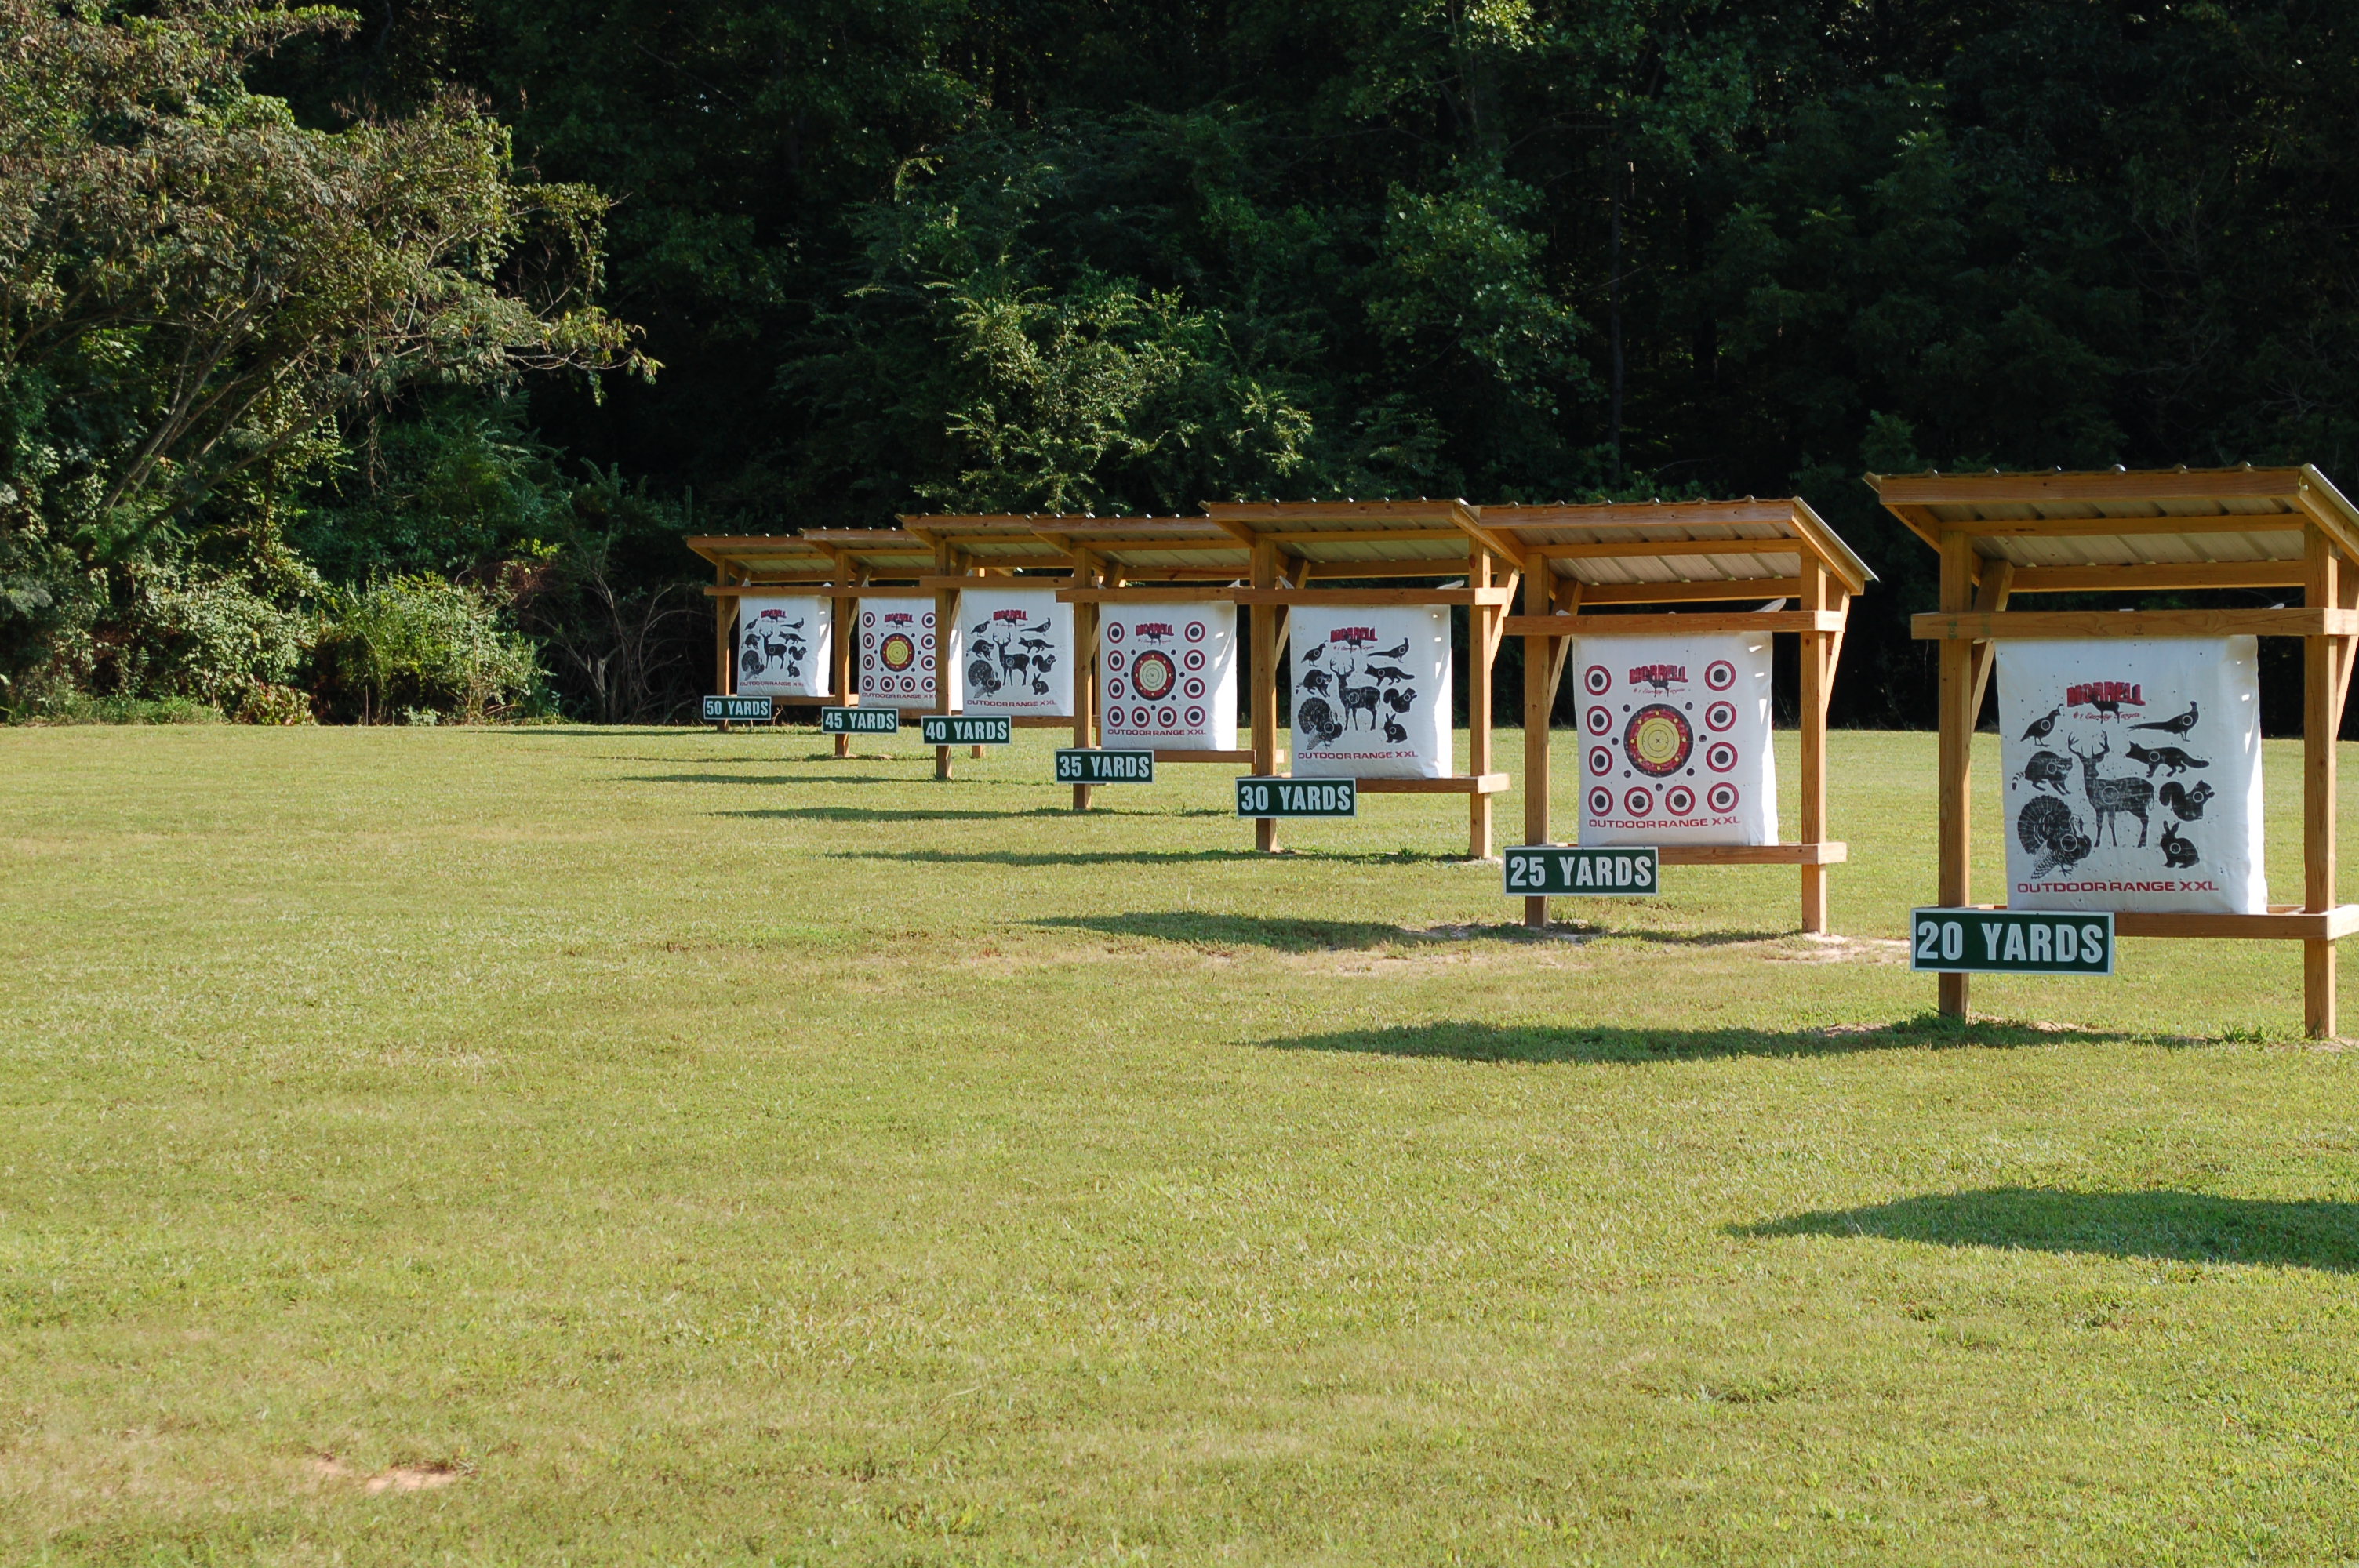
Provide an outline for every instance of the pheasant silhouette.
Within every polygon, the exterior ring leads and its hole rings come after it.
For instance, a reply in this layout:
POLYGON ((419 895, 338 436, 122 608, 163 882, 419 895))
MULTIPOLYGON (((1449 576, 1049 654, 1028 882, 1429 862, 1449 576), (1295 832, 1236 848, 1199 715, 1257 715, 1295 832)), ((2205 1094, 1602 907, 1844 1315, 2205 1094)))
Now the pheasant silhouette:
POLYGON ((2025 730, 2022 739, 2028 741, 2045 741, 2052 731, 2061 712, 2060 707, 2050 709, 2047 715, 2036 720, 2025 730))
POLYGON ((2190 698, 2190 706, 2185 712, 2169 720, 2150 721, 2132 725, 2127 728, 2141 730, 2151 730, 2163 731, 2183 737, 2190 732, 2198 719, 2198 704, 2190 698))
POLYGON ((1399 659, 1405 656, 1410 646, 1409 641, 1406 639, 1394 649, 1379 651, 1369 657, 1375 659, 1399 659))

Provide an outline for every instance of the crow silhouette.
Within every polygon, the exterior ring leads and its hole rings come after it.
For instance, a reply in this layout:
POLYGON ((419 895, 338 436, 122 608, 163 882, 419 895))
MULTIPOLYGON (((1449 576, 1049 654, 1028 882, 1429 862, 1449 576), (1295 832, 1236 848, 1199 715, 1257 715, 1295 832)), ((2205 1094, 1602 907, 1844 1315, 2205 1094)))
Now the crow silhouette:
POLYGON ((2024 732, 2022 740, 2033 741, 2045 741, 2052 731, 2062 709, 2059 708, 2050 709, 2047 715, 2032 723, 2024 732))
POLYGON ((2183 737, 2190 732, 2198 719, 2198 704, 2190 699, 2189 708, 2183 713, 2169 720, 2150 721, 2131 725, 2129 729, 2142 730, 2158 730, 2183 737))

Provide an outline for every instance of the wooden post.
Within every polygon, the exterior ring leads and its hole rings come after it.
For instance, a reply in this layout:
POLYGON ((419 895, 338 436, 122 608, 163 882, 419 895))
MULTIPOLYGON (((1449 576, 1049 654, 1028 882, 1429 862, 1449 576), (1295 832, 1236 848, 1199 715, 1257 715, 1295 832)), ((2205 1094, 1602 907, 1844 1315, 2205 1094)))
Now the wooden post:
MULTIPOLYGON (((1537 846, 1549 841, 1550 806, 1549 719, 1555 693, 1555 645, 1560 639, 1545 636, 1524 637, 1525 655, 1523 719, 1525 741, 1524 774, 1525 843, 1537 846)), ((1543 895, 1525 898, 1525 925, 1542 929, 1549 924, 1549 899, 1543 895)), ((1544 563, 1527 580, 1527 603, 1544 600, 1544 563)))
MULTIPOLYGON (((1073 689, 1073 746, 1086 749, 1093 744, 1096 691, 1096 654, 1098 606, 1093 602, 1073 605, 1074 644, 1073 689)), ((1098 577, 1093 557, 1084 555, 1076 557, 1073 583, 1081 588, 1097 587, 1098 577)), ((1092 807, 1093 785, 1082 783, 1072 785, 1072 810, 1084 812, 1092 807)))
MULTIPOLYGON (((1469 608, 1469 773, 1479 777, 1492 771, 1492 665, 1498 641, 1495 632, 1501 619, 1501 607, 1477 603, 1469 608)), ((1468 795, 1469 835, 1468 860, 1482 860, 1490 858, 1492 844, 1492 796, 1478 789, 1468 795)), ((1468 581, 1471 589, 1489 588, 1493 582, 1493 557, 1488 550, 1477 546, 1472 549, 1468 581)))
MULTIPOLYGON (((1252 683, 1251 713, 1253 769, 1256 774, 1268 777, 1277 772, 1277 615, 1274 606, 1250 606, 1252 683)), ((1255 540, 1251 565, 1252 587, 1264 589, 1276 588, 1277 576, 1277 546, 1266 539, 1255 540)), ((1276 819, 1265 817, 1256 821, 1256 849, 1273 853, 1277 848, 1276 819)))
MULTIPOLYGON (((1963 906, 1971 896, 1971 760, 1974 721, 1972 643, 1959 639, 1943 639, 1940 643, 1939 860, 1937 902, 1944 907, 1963 906)), ((1941 569, 1939 602, 1945 612, 1959 612, 1969 609, 1974 557, 1972 536, 1951 530, 1940 535, 1941 569)), ((1968 976, 1945 973, 1938 977, 1938 1010, 1945 1015, 1965 1017, 1969 1003, 1968 976)))
MULTIPOLYGON (((715 615, 716 695, 734 695, 734 666, 732 633, 737 614, 739 601, 733 598, 716 596, 713 601, 715 615)), ((729 579, 727 568, 716 563, 716 586, 727 586, 729 579)), ((729 727, 725 720, 721 727, 725 733, 729 727)))
MULTIPOLYGON (((933 711, 946 715, 951 712, 951 683, 955 672, 951 645, 960 608, 958 590, 938 587, 935 596, 935 628, 934 675, 937 690, 933 711)), ((936 543, 935 569, 938 576, 950 576, 956 568, 953 548, 946 541, 936 543)), ((936 779, 948 780, 953 777, 951 747, 945 745, 936 747, 936 779)))
MULTIPOLYGON (((2341 713, 2343 639, 2321 635, 2304 637, 2304 908, 2312 913, 2334 907, 2336 890, 2337 733, 2341 713)), ((2313 938, 2304 940, 2304 1004, 2306 1034, 2314 1038, 2332 1037, 2337 1028, 2337 951, 2332 939, 2313 938)), ((2339 557, 2329 537, 2314 523, 2305 530, 2306 604, 2312 607, 2339 607, 2343 594, 2339 557)))
MULTIPOLYGON (((1800 634, 1800 771, 1799 838, 1806 846, 1822 843, 1826 838, 1826 719, 1831 693, 1831 672, 1828 665, 1829 633, 1812 631, 1800 634)), ((1800 865, 1801 928, 1805 933, 1822 934, 1828 929, 1826 866, 1816 862, 1800 865)), ((1818 612, 1829 608, 1831 575, 1823 562, 1814 556, 1804 556, 1801 570, 1801 609, 1818 612)))

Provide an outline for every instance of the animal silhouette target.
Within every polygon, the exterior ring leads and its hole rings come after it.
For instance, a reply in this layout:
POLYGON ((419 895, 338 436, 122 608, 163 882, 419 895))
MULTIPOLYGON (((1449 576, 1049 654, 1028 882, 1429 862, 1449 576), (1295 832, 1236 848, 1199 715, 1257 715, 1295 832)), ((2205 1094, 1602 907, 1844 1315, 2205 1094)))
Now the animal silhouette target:
POLYGON ((2021 908, 2260 914, 2267 907, 2262 860, 2256 642, 2253 638, 2000 642, 1997 661, 2010 905, 2021 908))
POLYGON ((750 696, 819 697, 829 696, 833 602, 815 596, 745 597, 739 600, 734 663, 736 692, 750 696))
POLYGON ((1770 641, 1761 635, 1719 634, 1689 638, 1600 636, 1582 636, 1571 655, 1582 762, 1580 841, 1584 845, 1690 843, 1764 846, 1777 842, 1776 781, 1770 741, 1770 641))
POLYGON ((1449 708, 1451 665, 1449 611, 1441 606, 1349 610, 1299 605, 1293 612, 1289 640, 1292 671, 1292 773, 1301 776, 1441 777, 1450 773, 1451 760, 1449 708))
POLYGON ((967 712, 1069 716, 1072 712, 1073 608, 1057 602, 1053 588, 970 589, 961 595, 960 612, 963 655, 960 662, 960 708, 967 712))

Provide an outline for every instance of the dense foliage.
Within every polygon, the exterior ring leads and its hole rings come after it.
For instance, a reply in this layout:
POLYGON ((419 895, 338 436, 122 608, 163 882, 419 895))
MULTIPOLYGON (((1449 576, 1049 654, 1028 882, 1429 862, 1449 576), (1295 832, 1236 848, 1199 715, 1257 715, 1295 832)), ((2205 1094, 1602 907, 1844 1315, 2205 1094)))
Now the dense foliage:
MULTIPOLYGON (((608 715, 654 710, 692 690, 700 665, 694 620, 658 598, 693 563, 665 539, 697 520, 715 529, 885 522, 898 509, 1158 510, 1236 495, 1456 493, 1481 500, 1802 492, 1860 545, 1887 585, 1864 605, 1838 705, 1852 719, 1922 721, 1930 666, 1902 632, 1930 594, 1929 553, 1884 522, 1862 469, 2302 461, 2359 476, 2359 303, 2343 231, 2359 206, 2359 8, 2347 0, 2152 5, 2071 0, 370 0, 352 30, 317 29, 250 60, 294 111, 271 134, 350 157, 397 135, 473 137, 484 191, 504 146, 475 93, 539 177, 592 186, 612 200, 604 300, 645 330, 654 381, 546 377, 524 396, 370 384, 330 439, 299 402, 201 460, 165 453, 145 508, 67 540, 55 525, 26 550, 64 552, 78 570, 201 479, 220 515, 270 546, 240 546, 241 568, 274 606, 288 573, 440 572, 509 595, 504 613, 538 628, 552 690, 570 708, 608 715)), ((156 625, 212 624, 170 595, 207 590, 158 567, 156 625)), ((91 449, 137 451, 151 428, 102 407, 91 449)), ((288 645, 256 618, 255 668, 277 671, 288 645)), ((594 203, 546 199, 574 228, 573 265, 594 203)), ((84 505, 112 520, 109 468, 84 505)))

